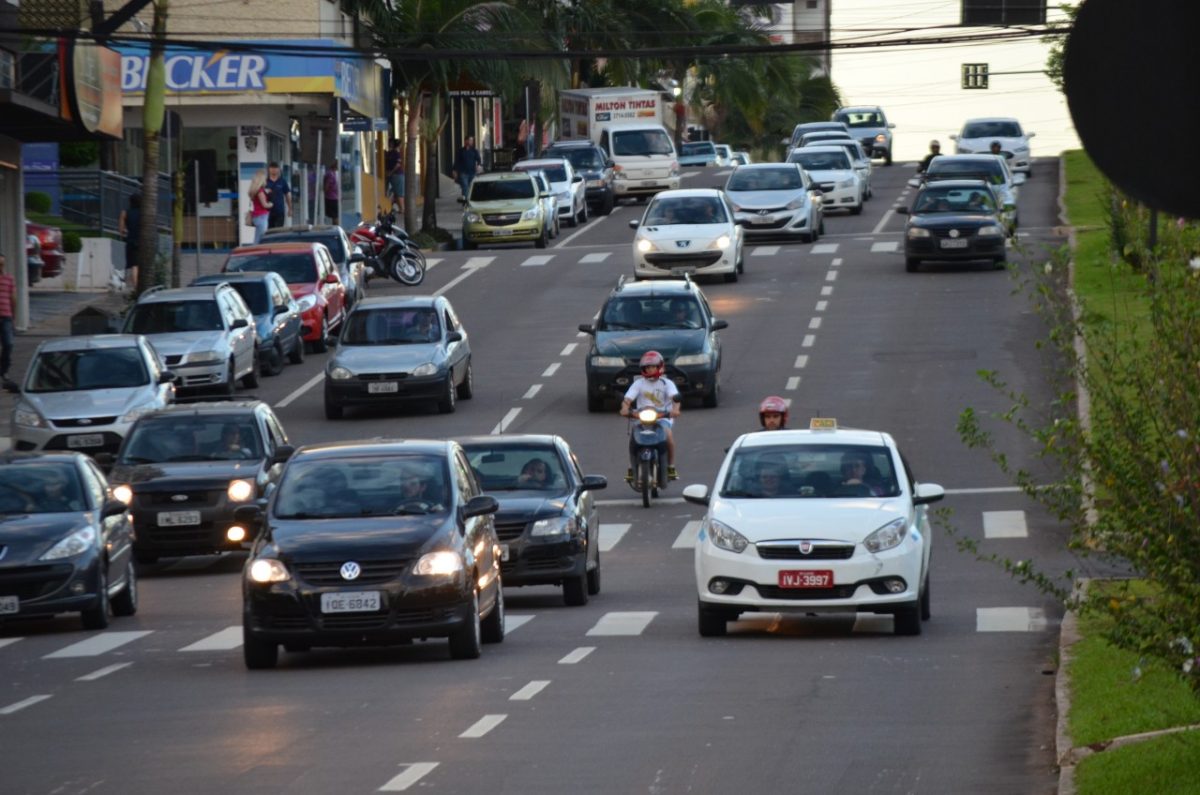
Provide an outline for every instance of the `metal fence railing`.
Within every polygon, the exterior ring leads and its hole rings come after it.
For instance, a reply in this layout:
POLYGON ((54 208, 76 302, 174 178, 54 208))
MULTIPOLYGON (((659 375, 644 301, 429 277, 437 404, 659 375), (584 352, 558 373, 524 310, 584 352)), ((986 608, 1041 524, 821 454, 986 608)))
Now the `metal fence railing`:
MULTIPOLYGON (((127 208, 129 197, 142 191, 142 180, 96 169, 63 169, 47 171, 25 171, 24 179, 26 193, 37 191, 47 194, 51 201, 51 214, 57 215, 68 222, 104 234, 117 234, 120 213, 127 208)), ((172 196, 170 182, 166 174, 160 174, 158 189, 158 225, 161 231, 169 231, 171 222, 172 196)))

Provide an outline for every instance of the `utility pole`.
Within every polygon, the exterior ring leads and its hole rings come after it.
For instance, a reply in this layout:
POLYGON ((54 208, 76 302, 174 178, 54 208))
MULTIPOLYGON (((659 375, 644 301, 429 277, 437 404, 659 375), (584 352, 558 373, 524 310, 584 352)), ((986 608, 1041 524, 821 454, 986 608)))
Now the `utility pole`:
POLYGON ((139 264, 137 292, 142 292, 160 281, 163 277, 154 270, 158 259, 158 228, 159 146, 164 114, 165 80, 165 67, 164 58, 169 0, 152 0, 154 11, 143 110, 143 172, 141 237, 138 247, 139 264))

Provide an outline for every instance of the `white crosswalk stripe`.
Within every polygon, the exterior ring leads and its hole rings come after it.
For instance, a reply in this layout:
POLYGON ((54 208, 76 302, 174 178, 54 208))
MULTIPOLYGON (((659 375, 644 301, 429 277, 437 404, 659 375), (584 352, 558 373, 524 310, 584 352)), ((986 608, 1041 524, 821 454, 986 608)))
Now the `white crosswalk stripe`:
POLYGON ((150 635, 152 631, 133 631, 119 632, 109 631, 95 635, 82 641, 72 644, 50 654, 45 655, 43 659, 51 659, 96 656, 107 653, 113 650, 145 636, 150 635))
POLYGON ((523 262, 521 263, 521 267, 543 266, 549 263, 553 259, 553 255, 534 255, 529 257, 523 262))
POLYGON ((810 253, 820 255, 837 253, 839 247, 839 243, 819 243, 812 246, 810 253))
POLYGON ((897 251, 899 246, 899 241, 884 241, 880 242, 876 242, 871 245, 870 253, 893 253, 897 251))
POLYGON ((779 251, 781 246, 775 245, 771 245, 767 246, 756 246, 751 252, 751 256, 775 256, 779 251))
POLYGON ((468 258, 462 267, 465 269, 486 267, 495 260, 495 256, 473 256, 468 258))
POLYGON ((527 614, 515 615, 506 613, 504 617, 505 619, 505 632, 508 633, 513 631, 533 620, 536 614, 527 614))
POLYGON ((657 611, 632 611, 630 612, 608 612, 585 634, 589 636, 635 636, 640 635, 657 615, 657 611))
POLYGON ((227 651, 240 648, 243 642, 243 629, 240 625, 226 628, 180 649, 181 652, 227 651))
POLYGON ((608 552, 612 550, 625 534, 630 529, 631 525, 627 523, 601 523, 599 529, 599 548, 601 552, 608 552))
POLYGON ((1022 632, 1041 631, 1047 629, 1049 623, 1042 608, 1017 607, 976 608, 976 632, 1022 632))
POLYGON ((611 252, 595 252, 584 255, 579 261, 580 264, 590 264, 603 262, 610 257, 611 252))
POLYGON ((438 766, 439 762, 420 762, 407 765, 406 770, 396 776, 381 787, 379 791, 384 792, 395 792, 406 791, 438 766))
POLYGON ((11 638, 4 638, 0 639, 0 648, 3 648, 7 646, 15 643, 23 639, 20 637, 13 637, 11 638))
POLYGON ((693 520, 687 522, 675 540, 672 545, 672 549, 690 549, 695 547, 698 540, 698 534, 701 520, 693 520))
POLYGON ((430 270, 437 265, 444 261, 444 258, 427 257, 426 262, 426 271, 430 270))
POLYGON ((983 511, 983 526, 985 538, 1023 538, 1028 537, 1028 530, 1024 511, 1019 510, 1015 511, 983 511))

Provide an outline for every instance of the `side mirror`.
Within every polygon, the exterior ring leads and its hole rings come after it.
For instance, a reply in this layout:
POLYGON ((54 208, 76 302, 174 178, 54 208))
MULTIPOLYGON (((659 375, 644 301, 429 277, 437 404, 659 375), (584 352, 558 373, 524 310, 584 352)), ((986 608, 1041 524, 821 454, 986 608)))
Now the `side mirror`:
POLYGON ((585 181, 582 175, 577 174, 573 177, 572 181, 573 183, 577 183, 585 181))
POLYGON ((728 328, 728 322, 724 320, 720 320, 714 319, 712 323, 712 330, 717 331, 722 330, 728 328))
POLYGON ((364 262, 367 259, 361 251, 356 251, 351 254, 349 258, 349 262, 352 263, 364 262))
POLYGON ((238 329, 245 328, 249 326, 249 321, 245 318, 238 318, 233 321, 231 325, 231 329, 238 329))
POLYGON ((590 324, 581 324, 578 326, 578 330, 586 334, 593 335, 595 334, 596 330, 594 326, 590 324))
POLYGON ((604 476, 594 475, 586 475, 579 487, 580 492, 592 490, 605 489, 607 486, 607 480, 604 476))
POLYGON ((20 392, 20 385, 15 382, 9 381, 5 378, 3 385, 3 389, 8 392, 19 394, 20 392))
POLYGON ((272 466, 286 462, 295 452, 295 447, 291 445, 278 445, 273 452, 269 462, 272 466))
POLYGON ((1036 132, 1027 132, 1025 137, 1028 139, 1036 136, 1036 132))
POLYGON ((340 280, 337 274, 333 272, 329 272, 324 278, 322 282, 326 284, 337 284, 340 280))
POLYGON ((918 483, 913 498, 913 505, 923 505, 939 501, 943 499, 945 495, 944 489, 941 485, 929 483, 918 483))
POLYGON ((903 205, 899 207, 895 207, 894 210, 895 213, 901 215, 905 215, 909 214, 909 209, 903 205))
POLYGON ((93 458, 97 464, 106 473, 110 470, 115 463, 115 457, 112 453, 106 452, 102 452, 94 455, 93 458))
POLYGON ((273 307, 272 314, 274 316, 276 316, 287 313, 289 310, 289 306, 280 304, 273 307))
POLYGON ((107 499, 104 503, 101 509, 101 519, 104 519, 124 514, 129 509, 125 503, 115 499, 107 499))
POLYGON ((907 180, 906 184, 910 187, 919 188, 921 184, 920 180, 916 177, 907 180))
POLYGON ((894 124, 896 123, 888 123, 887 126, 888 129, 894 129, 896 125, 894 124))
POLYGON ((461 512, 462 518, 465 519, 483 515, 492 514, 498 511, 499 505, 495 498, 488 495, 479 495, 470 499, 465 506, 462 507, 461 512))
POLYGON ((708 506, 710 499, 708 491, 708 487, 702 484, 693 484, 684 488, 682 495, 683 499, 687 502, 699 505, 708 506))
POLYGON ((325 336, 325 342, 328 347, 336 347, 339 342, 339 336, 331 332, 325 336))
POLYGON ((463 334, 459 331, 452 331, 447 334, 447 342, 458 342, 463 340, 463 334))
POLYGON ((948 136, 950 140, 957 141, 959 137, 957 134, 951 134, 948 136))
POLYGON ((543 192, 539 193, 539 198, 543 199, 550 198, 554 195, 553 194, 549 192, 543 192))
POLYGON ((782 138, 781 137, 780 142, 781 145, 786 147, 790 145, 790 138, 782 138))
POLYGON ((255 528, 261 523, 263 516, 263 509, 257 505, 246 505, 234 509, 233 516, 235 522, 244 526, 248 529, 255 528))
POLYGON ((637 229, 641 222, 637 219, 633 219, 628 222, 630 229, 637 229))
POLYGON ((605 161, 605 168, 609 169, 614 168, 615 164, 611 159, 609 159, 605 161))
POLYGON ((157 381, 160 384, 173 383, 178 380, 178 376, 173 371, 167 370, 162 370, 159 374, 157 381))

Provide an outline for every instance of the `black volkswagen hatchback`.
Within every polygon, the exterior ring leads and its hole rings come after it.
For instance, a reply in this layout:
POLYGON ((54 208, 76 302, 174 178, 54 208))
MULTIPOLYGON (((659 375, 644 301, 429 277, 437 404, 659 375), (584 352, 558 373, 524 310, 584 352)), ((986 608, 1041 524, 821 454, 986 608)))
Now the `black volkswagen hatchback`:
POLYGON ((604 476, 583 475, 577 459, 564 439, 557 436, 525 435, 471 437, 459 440, 485 492, 496 498, 500 506, 494 521, 500 544, 503 577, 505 586, 562 585, 565 604, 576 606, 587 604, 588 597, 600 593, 601 579, 598 509, 590 491, 607 487, 604 476))
POLYGON ((451 658, 478 658, 481 643, 502 641, 505 633, 499 547, 491 515, 497 511, 497 500, 483 494, 459 444, 445 441, 375 440, 331 443, 301 448, 287 463, 278 489, 271 495, 265 513, 252 505, 239 510, 238 517, 260 528, 244 571, 244 659, 248 669, 269 668, 277 664, 279 644, 289 651, 304 651, 315 646, 389 645, 420 638, 448 637, 451 658))

